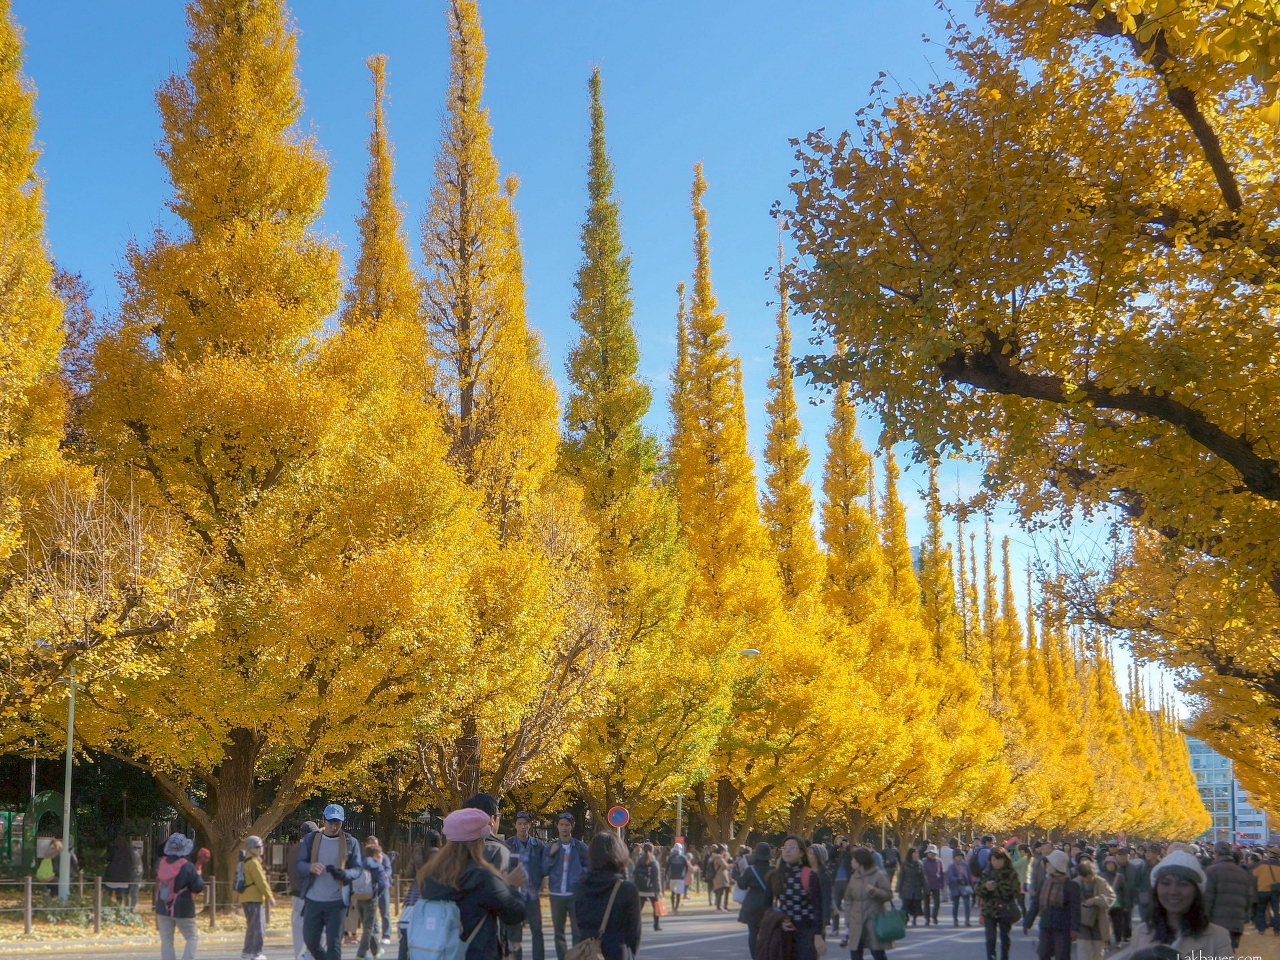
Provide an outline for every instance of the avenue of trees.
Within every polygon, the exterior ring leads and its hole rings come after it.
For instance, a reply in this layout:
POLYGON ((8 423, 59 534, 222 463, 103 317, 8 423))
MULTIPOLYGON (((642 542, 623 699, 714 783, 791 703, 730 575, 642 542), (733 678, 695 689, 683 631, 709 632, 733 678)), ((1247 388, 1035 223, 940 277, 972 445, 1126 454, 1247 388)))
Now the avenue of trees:
MULTIPOLYGON (((1239 97, 1251 64, 1205 73, 1193 104, 1234 172, 1236 206, 1170 81, 1141 85, 1176 61, 1094 48, 1111 24, 1054 4, 993 5, 980 31, 954 29, 954 81, 892 102, 855 137, 807 140, 792 219, 801 265, 778 263, 777 339, 762 465, 748 450, 742 375, 712 283, 707 176, 695 165, 691 193, 694 273, 678 291, 666 437, 645 428, 656 391, 639 376, 629 265, 607 147, 600 71, 589 79, 588 194, 572 315, 580 330, 560 397, 539 334, 527 324, 515 178, 499 171, 482 96, 486 49, 475 0, 446 4, 452 66, 419 259, 410 253, 384 110, 389 64, 373 56, 369 163, 354 269, 344 285, 338 249, 316 229, 329 174, 318 143, 302 131, 295 32, 281 0, 196 0, 188 5, 190 62, 157 91, 175 227, 134 241, 126 251, 119 310, 98 321, 77 278, 54 271, 45 239, 32 87, 22 75, 21 32, 0 0, 0 440, 5 576, 0 582, 0 747, 56 744, 74 665, 80 747, 141 769, 210 844, 224 876, 244 835, 264 835, 316 792, 397 813, 453 808, 480 789, 544 811, 578 800, 596 817, 622 802, 641 831, 672 818, 677 794, 711 839, 730 843, 756 828, 891 827, 912 838, 928 823, 1190 837, 1207 824, 1169 697, 1114 668, 1115 634, 1189 674, 1208 735, 1245 762, 1260 735, 1232 719, 1246 700, 1259 731, 1275 721, 1263 664, 1280 588, 1265 443, 1276 372, 1266 160, 1272 129, 1239 97), (1049 512, 1121 508, 1127 535, 1102 578, 1063 568, 1024 573, 967 509, 948 521, 936 482, 936 459, 948 448, 986 461, 990 493, 1012 497, 1032 520, 1049 512), (822 491, 811 490, 795 392, 792 306, 817 318, 833 349, 804 363, 831 386, 822 491), (859 402, 932 465, 925 540, 910 544, 892 448, 866 449, 856 431, 859 402)), ((1160 42, 1116 20, 1136 51, 1160 42)))

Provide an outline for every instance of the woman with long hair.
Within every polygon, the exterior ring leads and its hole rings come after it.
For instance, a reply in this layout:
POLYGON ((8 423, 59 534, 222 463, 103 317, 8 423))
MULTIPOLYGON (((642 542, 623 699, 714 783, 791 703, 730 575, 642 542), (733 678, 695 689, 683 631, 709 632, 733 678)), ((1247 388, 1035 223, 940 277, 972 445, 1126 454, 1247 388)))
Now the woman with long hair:
POLYGON ((485 859, 485 838, 490 835, 492 822, 488 814, 481 810, 462 809, 449 814, 444 821, 445 844, 442 849, 420 868, 418 878, 423 900, 453 900, 459 907, 462 938, 469 943, 464 960, 500 960, 504 952, 505 926, 522 923, 526 919, 524 903, 517 891, 527 878, 519 864, 506 876, 485 859))
POLYGON ((635 883, 626 880, 627 856, 625 846, 616 834, 605 830, 595 836, 588 847, 589 870, 579 882, 575 896, 575 908, 580 936, 584 939, 599 939, 605 960, 632 960, 639 947, 641 928, 641 895, 635 883))
POLYGON ((1176 849, 1161 860, 1152 870, 1150 878, 1153 894, 1149 917, 1133 934, 1133 953, 1158 945, 1169 946, 1183 957, 1228 957, 1234 955, 1230 934, 1226 929, 1210 922, 1205 909, 1204 892, 1206 877, 1196 857, 1182 849, 1176 849))
POLYGON ((787 836, 780 848, 780 861, 775 869, 768 874, 766 880, 778 909, 786 916, 781 928, 794 936, 796 960, 815 960, 826 953, 825 930, 829 922, 830 880, 824 871, 815 866, 819 862, 816 852, 811 852, 808 844, 797 836, 787 836))

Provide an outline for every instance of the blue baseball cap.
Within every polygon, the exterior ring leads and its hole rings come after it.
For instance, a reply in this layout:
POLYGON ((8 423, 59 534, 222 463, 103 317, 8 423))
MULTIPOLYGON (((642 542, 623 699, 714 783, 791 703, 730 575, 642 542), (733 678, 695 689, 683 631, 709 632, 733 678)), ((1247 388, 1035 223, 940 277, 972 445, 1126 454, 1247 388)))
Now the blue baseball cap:
POLYGON ((323 816, 326 821, 345 821, 345 813, 343 807, 338 804, 330 804, 324 809, 323 816))

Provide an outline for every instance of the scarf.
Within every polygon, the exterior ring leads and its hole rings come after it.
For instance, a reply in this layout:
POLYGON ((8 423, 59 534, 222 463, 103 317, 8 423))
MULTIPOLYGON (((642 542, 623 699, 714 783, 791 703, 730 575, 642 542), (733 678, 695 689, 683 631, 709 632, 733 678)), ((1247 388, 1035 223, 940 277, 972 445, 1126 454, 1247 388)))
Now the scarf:
POLYGON ((1065 875, 1049 874, 1044 881, 1040 897, 1050 908, 1059 909, 1065 907, 1065 887, 1069 878, 1065 875))

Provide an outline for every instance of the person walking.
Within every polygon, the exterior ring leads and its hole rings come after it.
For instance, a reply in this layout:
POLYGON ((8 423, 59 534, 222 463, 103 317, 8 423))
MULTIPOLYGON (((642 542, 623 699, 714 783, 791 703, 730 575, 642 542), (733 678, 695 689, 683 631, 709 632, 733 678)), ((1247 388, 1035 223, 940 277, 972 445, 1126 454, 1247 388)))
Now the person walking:
POLYGON ((925 876, 925 912, 926 926, 938 924, 942 893, 945 883, 945 868, 939 856, 939 851, 936 845, 931 844, 926 847, 925 857, 921 865, 925 876))
POLYGON ((686 893, 690 864, 689 858, 685 854, 683 844, 677 843, 672 846, 672 851, 667 860, 667 872, 672 913, 678 913, 681 902, 686 893))
POLYGON ((749 956, 755 960, 760 925, 765 912, 772 904, 772 891, 765 879, 769 874, 773 848, 766 842, 759 842, 754 849, 748 863, 748 868, 736 884, 746 892, 739 911, 738 922, 746 924, 748 929, 748 944, 749 956))
POLYGON ((371 844, 377 848, 377 855, 383 872, 384 882, 377 899, 381 944, 385 946, 391 943, 390 935, 391 927, 390 913, 391 889, 395 881, 394 876, 394 860, 396 855, 383 850, 379 839, 372 835, 366 838, 365 844, 367 849, 371 844))
POLYGON ((1030 871, 1030 888, 1028 896, 1028 909, 1023 918, 1023 924, 1024 936, 1028 936, 1039 911, 1038 892, 1046 876, 1048 865, 1048 857, 1055 847, 1049 840, 1042 840, 1034 847, 1035 855, 1030 871))
POLYGON ((127 902, 130 887, 133 882, 133 848, 127 836, 122 831, 111 844, 109 862, 102 875, 102 886, 110 891, 115 903, 122 904, 127 902))
POLYGON ((291 901, 291 932, 293 956, 294 960, 311 960, 311 955, 306 946, 303 934, 303 907, 305 903, 302 891, 304 877, 307 871, 300 871, 298 861, 303 848, 309 841, 310 836, 320 830, 315 821, 305 821, 301 826, 301 838, 290 850, 288 856, 288 876, 291 901))
POLYGON ((880 854, 880 860, 877 865, 884 869, 892 884, 901 863, 901 857, 897 847, 890 843, 880 854))
POLYGON ((914 927, 922 912, 922 902, 924 898, 926 886, 925 877, 918 849, 910 846, 901 865, 897 883, 897 892, 902 901, 902 908, 905 914, 910 917, 910 925, 914 927))
POLYGON ((1102 877, 1115 893, 1115 900, 1109 912, 1110 927, 1113 945, 1118 948, 1125 940, 1125 919, 1132 913, 1132 902, 1126 875, 1120 868, 1118 857, 1109 854, 1103 862, 1102 877))
POLYGON ((659 901, 663 898, 660 886, 660 871, 658 863, 653 853, 653 845, 645 842, 634 865, 633 873, 634 885, 638 891, 641 913, 646 900, 652 904, 654 931, 660 931, 659 901))
POLYGON ((462 938, 466 945, 462 960, 501 960, 505 952, 507 927, 525 921, 525 905, 518 891, 528 877, 518 863, 505 875, 490 861, 485 842, 492 832, 492 818, 486 811, 476 808, 462 808, 448 815, 443 824, 445 846, 421 869, 420 896, 425 901, 454 901, 459 911, 462 938))
POLYGON ((1211 922, 1221 926, 1230 933, 1233 948, 1237 948, 1248 920, 1252 916, 1256 890, 1255 878, 1237 862, 1233 848, 1228 842, 1218 842, 1215 847, 1215 860, 1205 869, 1206 881, 1204 890, 1205 910, 1211 922))
POLYGON ((1024 918, 1029 908, 1029 897, 1031 881, 1031 872, 1035 859, 1035 854, 1030 845, 1025 843, 1011 845, 1010 851, 1012 863, 1019 878, 1019 906, 1024 918))
POLYGON ((995 846, 995 837, 990 834, 982 836, 980 844, 971 849, 968 861, 971 873, 976 877, 981 877, 987 867, 990 855, 995 846))
POLYGON ((571 813, 563 812, 557 820, 558 838, 544 849, 543 873, 547 878, 557 960, 564 960, 568 947, 565 929, 567 918, 574 945, 581 939, 574 901, 574 894, 579 881, 589 870, 588 846, 572 836, 575 821, 571 813))
POLYGON ((352 894, 353 905, 357 911, 360 931, 356 957, 361 960, 370 955, 376 958, 381 954, 380 905, 383 894, 389 887, 389 878, 380 842, 376 836, 366 837, 363 853, 362 866, 369 876, 369 891, 352 894))
POLYGON ((827 912, 830 894, 827 876, 819 869, 820 861, 803 840, 793 835, 785 839, 780 849, 780 863, 766 877, 774 902, 783 915, 782 928, 793 935, 795 947, 795 960, 815 960, 826 953, 825 931, 828 921, 827 912))
POLYGON ((869 950, 873 960, 886 960, 886 951, 892 944, 880 941, 875 932, 874 921, 876 914, 890 909, 893 895, 888 874, 876 865, 871 850, 859 848, 852 851, 853 869, 840 903, 840 908, 845 917, 847 933, 840 946, 850 948, 852 960, 863 960, 864 950, 869 950))
POLYGON ((959 912, 963 904, 965 927, 971 927, 971 910, 975 889, 975 879, 969 870, 967 862, 963 856, 954 855, 946 871, 946 879, 952 903, 953 926, 959 927, 959 912))
POLYGON ((1078 960, 1102 960, 1106 945, 1112 935, 1110 917, 1110 911, 1115 903, 1116 895, 1105 879, 1098 873, 1092 855, 1082 853, 1077 859, 1077 882, 1081 889, 1081 918, 1078 941, 1078 960))
POLYGON ((263 950, 265 936, 264 903, 275 906, 276 901, 262 865, 263 841, 255 836, 249 836, 242 847, 244 886, 237 896, 245 918, 245 932, 241 958, 245 960, 266 960, 263 950))
POLYGON ((1081 891, 1078 882, 1070 877, 1071 862, 1066 852, 1054 849, 1046 858, 1045 877, 1036 895, 1040 933, 1037 953, 1040 960, 1070 960, 1072 943, 1078 939, 1081 919, 1081 891))
POLYGON ((718 844, 711 859, 711 887, 713 891, 715 908, 717 912, 729 912, 728 908, 730 889, 733 884, 731 877, 731 861, 729 857, 727 847, 718 844))
POLYGON ((1252 872, 1255 883, 1255 897, 1254 918, 1258 934, 1264 934, 1270 921, 1275 934, 1280 936, 1280 850, 1274 847, 1270 847, 1263 858, 1254 866, 1252 872))
POLYGON ((341 960, 343 931, 350 902, 350 885, 359 877, 364 869, 358 841, 344 830, 345 812, 339 804, 329 804, 324 811, 324 827, 310 836, 308 842, 300 845, 296 869, 303 878, 301 893, 303 901, 303 935, 306 946, 314 960, 341 960))
MULTIPOLYGON (((619 837, 610 831, 603 831, 594 837, 588 849, 589 871, 582 877, 575 895, 575 912, 582 938, 599 940, 605 960, 631 960, 639 950, 641 931, 642 891, 625 877, 627 858, 626 849, 619 837)), ((646 844, 639 860, 644 861, 646 853, 655 870, 657 866, 651 844, 646 844)))
POLYGON ((161 960, 176 960, 174 941, 176 931, 181 931, 185 943, 182 960, 195 960, 198 946, 198 932, 193 894, 203 893, 204 882, 197 864, 189 859, 194 845, 192 840, 181 834, 174 833, 166 840, 161 858, 158 864, 154 906, 160 942, 161 960))
POLYGON ((1226 958, 1234 955, 1230 934, 1225 928, 1211 922, 1205 908, 1204 891, 1207 879, 1197 857, 1184 849, 1175 849, 1158 862, 1151 870, 1152 902, 1148 917, 1135 931, 1132 947, 1134 954, 1158 946, 1170 947, 1182 958, 1226 958))
POLYGON ((523 960, 523 933, 525 925, 529 929, 532 946, 532 960, 545 960, 545 946, 542 923, 541 892, 543 874, 544 844, 532 833, 533 815, 527 811, 519 811, 515 817, 516 833, 506 841, 513 860, 518 861, 526 874, 526 880, 519 890, 525 906, 525 923, 508 927, 508 941, 515 945, 514 960, 523 960))
POLYGON ((854 871, 853 849, 847 838, 842 837, 837 844, 832 881, 833 904, 837 907, 832 910, 832 934, 838 934, 840 929, 840 922, 843 911, 839 908, 843 901, 845 889, 854 871))
POLYGON ((976 888, 979 906, 985 930, 987 960, 996 960, 997 937, 1000 945, 1000 960, 1008 960, 1011 946, 1010 932, 1013 923, 1021 918, 1017 902, 1020 889, 1017 873, 1013 867, 1009 853, 1005 849, 996 847, 991 850, 987 868, 983 871, 976 888))

